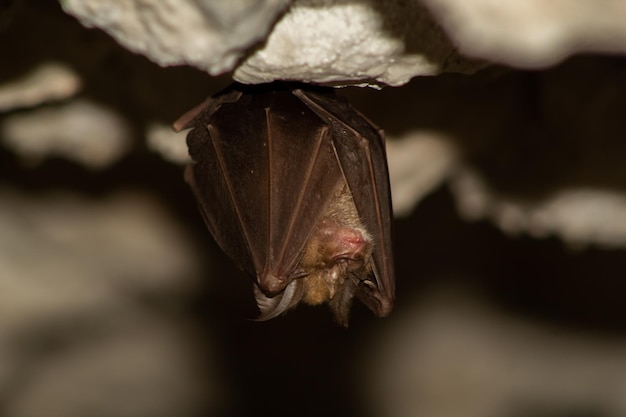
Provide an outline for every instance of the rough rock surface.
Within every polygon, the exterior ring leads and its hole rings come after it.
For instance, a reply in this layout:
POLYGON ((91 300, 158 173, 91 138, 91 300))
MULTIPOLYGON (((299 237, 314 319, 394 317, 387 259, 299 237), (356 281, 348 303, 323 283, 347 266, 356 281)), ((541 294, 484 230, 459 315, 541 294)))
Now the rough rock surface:
POLYGON ((373 0, 307 0, 259 2, 250 1, 190 2, 161 1, 63 0, 65 10, 81 19, 84 24, 104 29, 123 45, 163 65, 190 64, 216 75, 234 69, 234 77, 242 82, 257 83, 281 79, 293 79, 318 83, 402 85, 415 75, 430 75, 443 72, 473 72, 482 65, 465 58, 469 56, 490 62, 533 68, 552 65, 577 52, 625 52, 626 31, 623 22, 625 6, 618 0, 604 2, 601 8, 592 0, 577 2, 562 1, 546 3, 538 0, 499 2, 488 0, 427 0, 410 2, 399 0, 380 2, 373 0), (444 28, 449 38, 439 28, 444 28))
POLYGON ((219 1, 207 0, 188 2, 173 0, 161 0, 103 1, 63 0, 62 4, 66 11, 80 18, 81 22, 87 26, 94 26, 105 30, 125 47, 133 51, 144 54, 154 61, 162 65, 191 64, 203 69, 212 74, 218 74, 232 69, 248 48, 264 38, 277 17, 287 4, 287 0, 273 0, 259 2, 255 0, 223 0, 219 1))
POLYGON ((258 2, 251 1, 189 2, 135 0, 121 3, 107 0, 62 0, 64 10, 80 18, 84 24, 104 29, 123 45, 163 65, 190 64, 216 75, 234 69, 234 78, 245 83, 259 83, 282 79, 289 79, 320 83, 343 84, 402 85, 415 75, 430 75, 446 71, 472 72, 484 65, 462 58, 426 11, 416 2, 394 0, 381 3, 375 0, 296 0, 285 10, 286 1, 258 2), (274 22, 284 9, 279 21, 274 22))
POLYGON ((341 84, 372 84, 403 85, 416 75, 431 75, 446 71, 472 72, 481 66, 457 55, 454 47, 418 3, 399 0, 387 1, 383 4, 375 0, 354 2, 350 0, 300 0, 294 2, 288 12, 276 25, 262 48, 258 49, 235 70, 234 78, 245 83, 269 82, 278 79, 291 79, 318 83, 341 84))

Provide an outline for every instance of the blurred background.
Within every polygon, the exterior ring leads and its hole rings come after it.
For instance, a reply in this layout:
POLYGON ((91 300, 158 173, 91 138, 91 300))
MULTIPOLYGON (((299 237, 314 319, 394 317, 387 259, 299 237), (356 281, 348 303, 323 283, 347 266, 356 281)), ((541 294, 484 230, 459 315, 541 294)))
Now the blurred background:
MULTIPOLYGON (((287 415, 465 417, 616 417, 626 415, 625 251, 626 243, 626 60, 614 52, 624 46, 617 36, 602 36, 586 26, 567 26, 576 42, 560 49, 497 50, 455 38, 452 1, 424 1, 418 10, 439 22, 453 40, 441 41, 442 31, 433 38, 466 59, 427 51, 441 71, 415 66, 417 77, 384 89, 346 87, 340 92, 386 132, 395 214, 396 308, 389 318, 375 319, 363 305, 354 305, 350 329, 336 327, 327 308, 300 307, 281 318, 258 323, 251 280, 220 251, 205 227, 182 174, 186 158, 185 133, 174 134, 168 126, 186 111, 231 82, 238 64, 202 70, 183 65, 162 67, 124 48, 103 30, 85 27, 53 1, 0 1, 0 231, 0 415, 11 417, 100 416, 115 417, 287 415)), ((368 7, 383 14, 372 2, 298 1, 274 18, 286 19, 304 6, 324 10, 334 5, 368 7)), ((562 21, 530 2, 527 11, 543 17, 528 32, 557 27, 562 21)), ((344 75, 342 85, 388 82, 398 69, 378 78, 366 73, 361 80, 344 75)), ((110 5, 97 11, 106 21, 120 12, 110 5)), ((160 3, 134 2, 136 15, 160 3)), ((502 14, 493 13, 494 26, 508 27, 502 14)), ((620 10, 621 1, 607 2, 606 14, 620 10)), ((511 22, 512 40, 522 36, 511 22)), ((485 3, 475 0, 475 10, 482 11, 485 3)))

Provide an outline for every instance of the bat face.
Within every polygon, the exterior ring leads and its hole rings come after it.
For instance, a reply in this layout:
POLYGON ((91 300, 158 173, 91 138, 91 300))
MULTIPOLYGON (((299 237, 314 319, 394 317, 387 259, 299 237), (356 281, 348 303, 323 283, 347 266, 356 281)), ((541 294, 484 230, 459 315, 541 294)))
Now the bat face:
POLYGON ((255 86, 233 85, 182 116, 174 125, 176 131, 191 127, 187 140, 193 163, 186 169, 186 179, 193 191, 208 228, 222 249, 243 269, 255 278, 255 294, 262 320, 273 318, 303 302, 313 305, 328 302, 338 323, 347 327, 351 300, 356 296, 378 316, 386 316, 393 306, 394 292, 393 263, 391 249, 391 204, 384 141, 381 133, 347 103, 330 90, 274 83, 255 86))

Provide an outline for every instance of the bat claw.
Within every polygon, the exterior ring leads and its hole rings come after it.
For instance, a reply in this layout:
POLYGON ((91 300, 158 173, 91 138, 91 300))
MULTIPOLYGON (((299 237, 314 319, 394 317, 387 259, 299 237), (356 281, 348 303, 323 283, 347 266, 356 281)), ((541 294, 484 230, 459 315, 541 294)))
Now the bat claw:
POLYGON ((371 310, 379 317, 384 317, 388 315, 393 308, 394 301, 382 296, 377 290, 377 285, 369 279, 360 281, 359 291, 357 293, 357 297, 371 310))
POLYGON ((370 280, 363 280, 362 283, 368 287, 372 291, 377 289, 376 285, 370 280))

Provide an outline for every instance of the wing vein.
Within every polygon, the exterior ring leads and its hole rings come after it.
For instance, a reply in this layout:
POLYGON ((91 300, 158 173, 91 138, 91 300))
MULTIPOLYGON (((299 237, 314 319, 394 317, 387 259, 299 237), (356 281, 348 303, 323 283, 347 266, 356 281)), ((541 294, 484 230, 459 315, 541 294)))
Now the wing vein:
MULTIPOLYGON (((316 146, 310 162, 307 166, 303 183, 301 188, 298 193, 295 207, 293 215, 291 216, 287 230, 286 236, 291 236, 296 226, 297 219, 301 218, 301 213, 303 209, 303 204, 302 204, 312 179, 312 174, 318 162, 323 144, 329 128, 325 125, 320 131, 317 137, 318 138, 316 146)), ((283 260, 287 251, 287 244, 288 240, 285 240, 280 251, 280 259, 283 260)), ((303 248, 298 248, 298 253, 301 253, 303 248)), ((306 239, 303 245, 306 244, 306 239)))
MULTIPOLYGON (((371 163, 372 159, 370 145, 365 140, 364 148, 367 158, 370 163, 368 163, 368 172, 370 179, 370 185, 375 201, 380 203, 374 205, 377 219, 376 224, 378 231, 377 236, 384 236, 385 234, 383 228, 383 218, 381 210, 380 197, 377 187, 375 186, 376 182, 376 177, 373 164, 371 163)), ((390 256, 384 243, 384 241, 381 241, 381 247, 377 248, 382 254, 384 259, 390 256)), ((389 276, 390 273, 387 262, 383 262, 382 268, 384 268, 384 276, 389 276)))
POLYGON ((207 127, 215 152, 224 180, 228 189, 228 195, 231 201, 243 233, 249 253, 253 261, 256 270, 259 271, 259 263, 258 254, 252 250, 252 241, 249 230, 248 231, 242 215, 242 211, 235 197, 235 190, 226 167, 226 163, 223 156, 221 147, 219 146, 218 133, 210 123, 207 127))
POLYGON ((265 107, 266 124, 267 146, 267 163, 268 179, 267 184, 268 206, 268 211, 267 215, 269 220, 268 225, 267 243, 268 253, 268 258, 264 267, 264 274, 268 272, 267 269, 268 265, 272 265, 273 263, 271 258, 273 245, 273 237, 272 222, 274 210, 272 183, 274 176, 274 170, 272 154, 273 146, 270 117, 270 107, 265 107))
MULTIPOLYGON (((342 128, 349 132, 355 137, 360 139, 359 141, 366 154, 368 165, 368 174, 373 195, 376 202, 375 206, 376 224, 376 228, 378 232, 375 236, 379 237, 387 235, 384 232, 383 219, 380 204, 380 196, 376 185, 376 175, 374 171, 374 167, 372 161, 371 151, 369 142, 353 127, 337 117, 333 113, 332 117, 342 128)), ((326 112, 319 104, 300 91, 296 91, 295 94, 303 100, 315 113, 326 112)), ((381 255, 383 259, 387 259, 391 255, 387 249, 384 239, 380 238, 380 243, 376 249, 381 255)), ((389 265, 386 261, 380 267, 383 269, 382 276, 389 277, 391 273, 389 265)), ((386 280, 381 280, 384 286, 387 287, 386 280)), ((344 167, 340 167, 345 179, 344 167)), ((392 292, 393 288, 386 288, 386 291, 392 292)), ((380 145, 384 148, 384 138, 380 145)))

